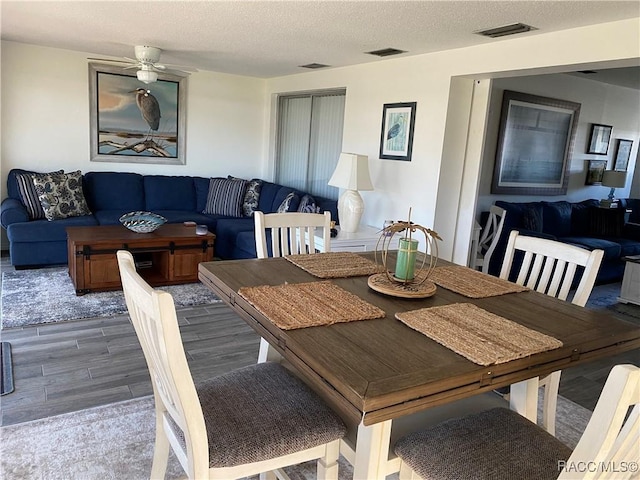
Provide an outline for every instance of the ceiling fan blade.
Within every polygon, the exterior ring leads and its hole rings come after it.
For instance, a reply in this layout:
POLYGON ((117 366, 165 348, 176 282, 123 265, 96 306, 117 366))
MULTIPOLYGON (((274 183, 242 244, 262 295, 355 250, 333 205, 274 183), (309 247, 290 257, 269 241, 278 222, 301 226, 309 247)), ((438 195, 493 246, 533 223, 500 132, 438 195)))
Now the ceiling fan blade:
POLYGON ((125 64, 131 64, 132 62, 124 60, 109 59, 101 58, 94 58, 88 57, 87 59, 92 61, 107 62, 125 64))
POLYGON ((199 72, 197 71, 199 70, 194 67, 172 64, 163 64, 164 67, 185 72, 189 72, 192 73, 199 72))

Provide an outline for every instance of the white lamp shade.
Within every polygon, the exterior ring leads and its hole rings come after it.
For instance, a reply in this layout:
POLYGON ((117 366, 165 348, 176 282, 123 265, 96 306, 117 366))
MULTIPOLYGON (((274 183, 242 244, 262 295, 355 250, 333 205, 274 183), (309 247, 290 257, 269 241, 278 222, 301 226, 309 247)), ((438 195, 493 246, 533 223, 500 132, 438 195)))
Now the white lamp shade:
POLYGON ((616 188, 624 188, 626 183, 626 171, 616 171, 610 170, 604 172, 602 181, 602 185, 607 187, 616 188))
POLYGON ((157 81, 158 75, 156 72, 149 70, 138 70, 136 75, 138 79, 146 84, 151 83, 157 81))
POLYGON ((369 191, 374 189, 370 177, 368 165, 368 156, 350 153, 341 153, 335 170, 328 183, 329 185, 349 190, 362 191, 369 191))

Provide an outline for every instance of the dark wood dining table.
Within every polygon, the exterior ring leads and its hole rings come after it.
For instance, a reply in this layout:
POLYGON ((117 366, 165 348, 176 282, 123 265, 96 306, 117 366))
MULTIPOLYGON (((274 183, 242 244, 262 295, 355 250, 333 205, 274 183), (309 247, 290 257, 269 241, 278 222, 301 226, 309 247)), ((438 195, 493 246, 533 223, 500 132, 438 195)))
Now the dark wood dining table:
MULTIPOLYGON (((354 463, 354 478, 370 480, 385 477, 389 471, 388 458, 392 420, 512 384, 511 407, 535 421, 537 401, 538 377, 559 370, 640 347, 640 328, 604 312, 587 309, 532 291, 473 299, 440 287, 430 298, 408 299, 380 294, 368 287, 367 276, 337 278, 330 281, 387 313, 384 318, 289 330, 278 328, 237 292, 242 287, 320 281, 315 277, 283 258, 258 259, 204 262, 199 265, 199 279, 226 303, 281 355, 314 390, 337 411, 352 430, 354 449, 349 459, 354 463), (562 347, 499 364, 484 366, 476 364, 397 320, 395 313, 454 303, 469 303, 524 326, 560 340, 562 347)), ((448 262, 439 259, 438 265, 447 266, 448 262)), ((363 255, 373 260, 374 253, 363 255)))

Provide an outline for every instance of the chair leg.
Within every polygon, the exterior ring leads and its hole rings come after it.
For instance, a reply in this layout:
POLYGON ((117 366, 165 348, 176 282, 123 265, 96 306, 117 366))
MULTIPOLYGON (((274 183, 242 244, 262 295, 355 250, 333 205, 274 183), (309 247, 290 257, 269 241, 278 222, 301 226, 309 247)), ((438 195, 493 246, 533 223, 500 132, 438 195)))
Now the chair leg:
POLYGON ((544 386, 543 415, 542 420, 543 428, 551 434, 555 436, 555 425, 556 419, 557 401, 561 371, 556 371, 541 379, 540 385, 544 386))
POLYGON ((156 414, 156 434, 152 467, 150 479, 155 480, 163 480, 165 477, 168 461, 170 446, 169 441, 164 431, 164 427, 161 414, 156 414))
POLYGON ((338 464, 340 441, 338 440, 327 445, 326 448, 325 456, 317 460, 317 480, 338 480, 338 464))
POLYGON ((277 477, 275 471, 266 471, 268 472, 263 472, 259 474, 259 480, 277 480, 277 477))
POLYGON ((399 480, 419 480, 421 477, 418 476, 405 462, 401 462, 399 473, 399 480))
POLYGON ((263 338, 261 338, 257 363, 263 363, 268 361, 275 362, 281 362, 282 356, 263 338))

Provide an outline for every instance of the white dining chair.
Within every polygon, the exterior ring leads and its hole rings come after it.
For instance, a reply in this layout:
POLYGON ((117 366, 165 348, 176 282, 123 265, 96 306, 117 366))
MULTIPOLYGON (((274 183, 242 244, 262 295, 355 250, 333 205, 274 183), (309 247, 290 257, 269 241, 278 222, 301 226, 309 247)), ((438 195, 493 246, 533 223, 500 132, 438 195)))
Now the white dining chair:
POLYGON ((277 257, 288 255, 305 254, 311 254, 316 253, 314 237, 317 228, 321 228, 325 247, 323 252, 330 252, 330 232, 331 214, 328 210, 322 214, 293 212, 289 213, 274 213, 266 214, 260 211, 254 212, 256 248, 258 258, 277 257), (268 239, 271 250, 271 256, 267 247, 268 239))
POLYGON ((262 479, 275 479, 273 470, 316 459, 318 478, 337 480, 340 439, 344 436, 346 428, 340 418, 311 390, 299 379, 278 363, 269 362, 242 368, 195 385, 190 372, 180 335, 173 298, 169 293, 151 288, 136 271, 133 256, 128 251, 118 251, 117 256, 126 304, 149 369, 155 398, 156 432, 151 478, 160 479, 165 476, 169 453, 171 448, 190 479, 228 479, 260 474, 262 479))
POLYGON ((617 365, 611 371, 590 420, 577 445, 573 451, 542 428, 510 409, 496 408, 460 418, 448 420, 425 430, 407 435, 395 443, 394 450, 401 460, 400 480, 424 478, 441 480, 466 478, 494 480, 511 480, 516 478, 555 479, 627 479, 638 478, 634 469, 640 462, 640 367, 632 365, 617 365))
POLYGON ((488 273, 489 265, 491 259, 501 235, 505 220, 506 214, 506 210, 493 204, 490 208, 489 215, 480 235, 475 261, 473 268, 481 270, 484 273, 488 273))
MULTIPOLYGON (((315 233, 317 228, 321 229, 323 238, 324 249, 320 252, 330 252, 331 213, 327 210, 322 214, 292 212, 288 213, 274 213, 266 214, 257 210, 254 214, 256 249, 258 258, 279 257, 287 255, 308 254, 318 253, 315 248, 315 233)), ((258 358, 258 362, 271 361, 276 361, 280 359, 279 355, 264 338, 261 338, 258 358)))
MULTIPOLYGON (((579 266, 583 268, 583 272, 572 299, 573 304, 584 307, 592 291, 604 253, 603 250, 598 249, 591 251, 564 243, 551 240, 521 235, 515 230, 510 233, 499 278, 509 279, 512 273, 516 274, 515 282, 531 289, 567 301, 579 266), (517 251, 522 253, 524 258, 517 272, 512 272, 517 251)), ((543 412, 542 423, 549 433, 554 434, 557 399, 561 372, 557 371, 540 379, 539 385, 544 388, 543 412)))

